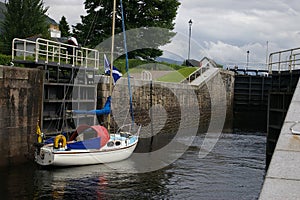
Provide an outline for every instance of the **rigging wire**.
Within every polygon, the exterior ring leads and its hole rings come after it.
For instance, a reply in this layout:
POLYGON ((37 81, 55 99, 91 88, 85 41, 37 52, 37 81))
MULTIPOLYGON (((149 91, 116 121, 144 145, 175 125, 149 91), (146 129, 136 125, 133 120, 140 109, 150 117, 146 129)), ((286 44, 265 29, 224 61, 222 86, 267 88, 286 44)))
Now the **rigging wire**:
MULTIPOLYGON (((92 31, 93 30, 94 30, 96 23, 95 22, 98 17, 99 13, 99 10, 94 12, 96 12, 96 13, 93 20, 88 33, 83 44, 83 46, 85 46, 87 42, 87 41, 89 38, 92 31)), ((98 6, 99 8, 100 5, 100 1, 98 6)))
POLYGON ((62 100, 62 104, 61 104, 59 109, 57 110, 56 115, 58 116, 58 120, 54 123, 52 119, 50 123, 49 123, 47 128, 45 127, 44 126, 45 130, 49 131, 50 127, 52 127, 53 124, 55 126, 53 127, 59 128, 55 131, 60 132, 60 131, 63 132, 65 131, 65 128, 69 128, 68 125, 68 123, 66 117, 66 112, 65 114, 66 108, 66 98, 72 86, 71 86, 74 80, 74 73, 71 73, 71 76, 69 81, 67 84, 67 88, 66 88, 64 96, 62 100))

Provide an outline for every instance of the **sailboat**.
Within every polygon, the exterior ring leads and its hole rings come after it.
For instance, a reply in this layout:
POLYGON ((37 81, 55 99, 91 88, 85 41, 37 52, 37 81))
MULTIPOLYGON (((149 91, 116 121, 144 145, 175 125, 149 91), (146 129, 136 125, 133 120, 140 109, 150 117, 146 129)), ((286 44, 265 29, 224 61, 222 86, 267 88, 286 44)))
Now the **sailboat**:
POLYGON ((84 125, 80 125, 70 138, 68 142, 65 136, 61 134, 52 139, 53 142, 48 143, 50 139, 41 147, 36 151, 35 160, 39 165, 45 166, 49 165, 56 166, 69 166, 88 165, 108 163, 120 161, 130 157, 137 145, 140 128, 139 127, 135 135, 128 131, 121 131, 123 127, 116 133, 110 135, 105 127, 98 125, 92 126, 84 125))
MULTIPOLYGON (((112 37, 111 60, 110 68, 109 72, 110 76, 110 89, 108 98, 103 109, 99 110, 85 111, 71 111, 76 114, 108 114, 108 128, 100 125, 93 125, 91 126, 83 124, 78 126, 76 130, 70 137, 68 140, 62 133, 52 138, 43 141, 43 134, 38 125, 37 127, 38 143, 35 154, 35 160, 37 164, 44 166, 52 165, 53 166, 67 166, 90 165, 115 162, 126 159, 131 156, 138 143, 139 135, 141 127, 134 127, 135 125, 133 120, 132 101, 131 94, 130 95, 130 112, 132 119, 132 123, 122 126, 114 133, 110 133, 111 107, 111 99, 113 84, 113 70, 114 36, 116 5, 116 0, 114 0, 113 14, 112 37)), ((126 50, 126 43, 125 26, 123 21, 124 44, 126 50)), ((126 53, 126 67, 128 70, 128 58, 126 53)), ((131 93, 129 83, 128 85, 129 93, 131 93)), ((127 70, 128 77, 129 79, 129 74, 127 70)))

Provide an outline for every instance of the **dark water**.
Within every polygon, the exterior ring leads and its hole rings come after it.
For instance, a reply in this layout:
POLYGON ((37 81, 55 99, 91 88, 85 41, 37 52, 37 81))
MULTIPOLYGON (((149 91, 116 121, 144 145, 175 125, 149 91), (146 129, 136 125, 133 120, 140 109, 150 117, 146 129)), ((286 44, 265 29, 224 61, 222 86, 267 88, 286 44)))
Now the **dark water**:
MULTIPOLYGON (((203 136, 197 136, 194 141, 192 146, 177 161, 162 169, 153 172, 132 174, 134 173, 117 172, 104 165, 68 168, 42 169, 31 163, 18 167, 7 169, 1 169, 1 183, 0 187, 1 199, 257 199, 261 189, 265 172, 265 146, 266 140, 264 135, 259 133, 243 134, 223 134, 213 150, 203 159, 198 158, 198 154, 203 140, 203 136)), ((122 161, 118 164, 122 165, 122 161)))

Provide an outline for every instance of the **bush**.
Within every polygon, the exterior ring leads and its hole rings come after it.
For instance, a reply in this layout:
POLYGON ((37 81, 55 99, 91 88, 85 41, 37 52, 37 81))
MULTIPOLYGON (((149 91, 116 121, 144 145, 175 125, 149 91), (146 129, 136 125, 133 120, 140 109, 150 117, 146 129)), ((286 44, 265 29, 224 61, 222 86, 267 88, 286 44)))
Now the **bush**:
POLYGON ((6 55, 0 54, 0 65, 5 65, 9 66, 11 61, 12 61, 12 57, 10 55, 6 55))

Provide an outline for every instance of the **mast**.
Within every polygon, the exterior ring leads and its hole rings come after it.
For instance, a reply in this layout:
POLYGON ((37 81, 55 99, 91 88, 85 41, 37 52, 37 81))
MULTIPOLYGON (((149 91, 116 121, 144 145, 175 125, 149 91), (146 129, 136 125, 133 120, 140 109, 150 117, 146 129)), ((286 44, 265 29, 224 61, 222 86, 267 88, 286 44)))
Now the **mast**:
MULTIPOLYGON (((114 48, 115 26, 115 22, 116 6, 116 0, 114 0, 113 5, 112 22, 112 31, 111 52, 111 56, 110 61, 111 59, 110 71, 109 88, 109 96, 112 96, 113 76, 112 78, 113 72, 113 66, 114 56, 113 58, 114 48)), ((110 131, 110 124, 111 118, 111 114, 109 114, 108 117, 108 131, 110 131)))

